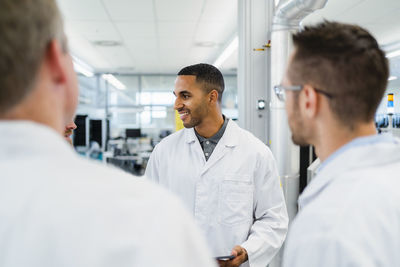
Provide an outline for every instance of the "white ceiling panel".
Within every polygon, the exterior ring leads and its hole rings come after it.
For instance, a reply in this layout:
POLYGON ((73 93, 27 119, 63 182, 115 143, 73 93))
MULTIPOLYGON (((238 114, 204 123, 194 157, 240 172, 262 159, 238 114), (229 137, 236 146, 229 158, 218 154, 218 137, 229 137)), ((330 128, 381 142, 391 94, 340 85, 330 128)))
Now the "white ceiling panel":
POLYGON ((382 2, 374 0, 366 0, 356 5, 339 15, 338 18, 339 19, 346 22, 351 23, 365 24, 377 21, 380 18, 385 16, 391 12, 391 8, 388 8, 387 4, 383 4, 382 2))
POLYGON ((224 44, 227 40, 232 35, 232 31, 230 26, 223 22, 215 21, 211 22, 209 21, 202 21, 199 25, 197 29, 197 31, 195 35, 195 41, 198 42, 213 42, 217 45, 219 45, 224 44))
POLYGON ((189 53, 189 56, 186 62, 189 64, 206 63, 210 63, 212 64, 214 62, 210 62, 213 60, 216 49, 211 47, 195 47, 191 49, 189 53))
POLYGON ((125 47, 97 47, 98 52, 109 62, 110 62, 112 68, 117 68, 134 67, 134 60, 125 47))
POLYGON ((113 21, 127 20, 132 21, 155 21, 153 1, 147 0, 103 0, 104 4, 106 7, 113 21))
POLYGON ((400 9, 399 8, 391 10, 391 12, 380 18, 374 23, 367 26, 371 31, 377 38, 382 45, 386 45, 391 43, 400 41, 400 9))
POLYGON ((99 56, 98 52, 94 46, 86 39, 81 36, 76 34, 73 32, 67 30, 66 29, 66 33, 68 37, 68 43, 73 55, 77 56, 80 59, 95 69, 108 68, 110 63, 103 57, 99 56))
POLYGON ((180 20, 187 21, 197 21, 201 14, 203 8, 204 0, 198 0, 194 1, 186 0, 154 0, 156 4, 155 11, 156 9, 156 15, 157 19, 163 21, 167 20, 174 21, 180 20))
POLYGON ((115 25, 124 40, 124 42, 129 42, 134 41, 138 38, 156 38, 157 34, 156 33, 156 28, 154 22, 116 22, 115 25))
POLYGON ((193 46, 193 42, 191 38, 166 38, 164 37, 159 39, 160 49, 160 51, 169 51, 170 55, 172 53, 180 54, 184 52, 187 53, 191 46, 193 46))
POLYGON ((137 55, 146 54, 153 54, 157 55, 158 53, 158 40, 154 38, 137 38, 134 40, 132 40, 128 42, 125 42, 125 46, 129 49, 131 54, 135 56, 137 55))
POLYGON ((159 55, 156 53, 139 53, 132 56, 133 57, 135 62, 139 63, 141 63, 137 65, 137 69, 138 68, 143 64, 143 65, 154 64, 159 64, 159 55))
MULTIPOLYGON (((201 62, 212 63, 231 39, 237 30, 237 1, 227 0, 57 0, 66 19, 66 27, 71 49, 73 53, 98 70, 108 69, 117 71, 122 69, 133 70, 138 73, 175 73, 184 66, 201 62), (122 46, 110 47, 93 46, 92 41, 107 40, 122 41, 122 46), (197 45, 203 42, 213 42, 217 44, 210 47, 201 47, 197 45)), ((303 24, 313 24, 325 19, 356 23, 370 30, 377 38, 381 45, 400 41, 400 0, 328 0, 326 7, 313 13, 304 20, 303 24)), ((237 67, 237 52, 223 64, 222 69, 228 70, 237 67)))
POLYGON ((67 20, 107 20, 108 16, 106 11, 103 5, 100 0, 58 0, 59 7, 62 13, 67 20))
POLYGON ((373 25, 366 25, 366 29, 367 27, 373 35, 377 38, 381 46, 382 45, 387 45, 395 42, 399 42, 400 40, 400 24, 392 25, 394 24, 375 24, 373 25))
POLYGON ((171 38, 189 36, 193 36, 196 30, 197 22, 185 21, 186 22, 180 21, 181 22, 176 21, 174 22, 168 21, 158 22, 158 32, 161 37, 167 37, 171 38))
POLYGON ((389 42, 400 41, 400 35, 398 34, 400 23, 398 19, 400 1, 396 0, 387 0, 383 1, 369 0, 329 0, 324 9, 315 12, 307 17, 303 21, 303 25, 308 25, 320 22, 324 19, 332 20, 347 23, 355 23, 369 30, 377 39, 381 45, 387 44, 389 42))
POLYGON ((328 0, 327 3, 324 8, 316 11, 311 14, 304 19, 302 23, 305 25, 310 24, 318 23, 324 19, 333 20, 338 20, 338 16, 358 5, 365 1, 366 0, 328 0))
POLYGON ((226 21, 230 21, 232 17, 236 18, 237 12, 237 1, 227 0, 206 0, 205 4, 201 18, 203 20, 207 20, 222 21, 222 22, 226 21))
POLYGON ((176 65, 184 64, 184 63, 187 58, 187 56, 182 54, 174 53, 175 54, 167 53, 160 53, 159 57, 160 61, 161 64, 166 66, 170 65, 174 67, 174 69, 176 65), (170 63, 173 62, 173 64, 170 63))
POLYGON ((84 37, 90 41, 107 40, 122 41, 119 34, 112 23, 107 21, 73 21, 67 21, 66 24, 68 28, 74 29, 76 33, 84 37))
POLYGON ((58 0, 66 18, 66 26, 69 38, 75 39, 71 42, 71 48, 74 53, 98 71, 114 71, 142 73, 157 73, 162 72, 175 74, 180 68, 186 65, 214 60, 217 53, 236 29, 236 1, 232 1, 228 7, 230 0, 218 0, 214 2, 209 0, 80 0, 58 0), (118 41, 122 42, 122 46, 108 47, 93 45, 93 41, 118 41), (219 44, 213 47, 196 47, 196 42, 208 42, 212 41, 219 44))

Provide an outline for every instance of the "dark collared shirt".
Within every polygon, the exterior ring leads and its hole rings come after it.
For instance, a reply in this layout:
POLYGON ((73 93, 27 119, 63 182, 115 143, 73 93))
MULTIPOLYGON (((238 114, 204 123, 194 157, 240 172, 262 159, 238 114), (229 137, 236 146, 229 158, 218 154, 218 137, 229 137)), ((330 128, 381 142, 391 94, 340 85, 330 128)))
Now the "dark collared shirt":
POLYGON ((224 133, 229 120, 229 119, 224 116, 223 115, 224 121, 224 122, 222 126, 218 132, 213 136, 209 138, 205 138, 198 134, 196 130, 195 129, 195 133, 199 141, 204 153, 206 160, 207 161, 211 155, 217 144, 222 137, 224 133))

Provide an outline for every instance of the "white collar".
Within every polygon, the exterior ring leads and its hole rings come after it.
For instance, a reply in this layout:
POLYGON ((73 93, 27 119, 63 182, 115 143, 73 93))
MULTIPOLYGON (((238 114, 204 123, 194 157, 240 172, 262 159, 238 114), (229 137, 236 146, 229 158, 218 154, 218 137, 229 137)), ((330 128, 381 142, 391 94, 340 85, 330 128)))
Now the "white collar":
POLYGON ((323 169, 318 172, 315 178, 305 189, 299 198, 299 207, 302 208, 312 201, 314 199, 331 183, 346 176, 342 175, 350 170, 367 168, 373 166, 381 166, 390 163, 400 161, 400 144, 398 139, 396 138, 385 136, 372 136, 370 137, 365 137, 362 139, 357 139, 346 145, 347 148, 342 150, 330 160, 329 164, 326 164, 323 169))
POLYGON ((54 156, 57 156, 57 153, 68 153, 75 154, 75 153, 71 145, 67 143, 61 135, 48 126, 30 121, 18 120, 0 120, 0 131, 1 135, 0 142, 0 159, 7 159, 13 155, 17 156, 22 155, 30 156, 36 153, 54 153, 54 156))
MULTIPOLYGON (((224 133, 219 142, 219 143, 223 143, 225 146, 229 147, 233 147, 237 145, 239 136, 238 135, 238 131, 239 127, 235 122, 230 119, 229 120, 226 129, 224 133)), ((194 128, 186 128, 184 129, 185 133, 185 139, 188 144, 198 141, 197 137, 195 133, 194 128)))

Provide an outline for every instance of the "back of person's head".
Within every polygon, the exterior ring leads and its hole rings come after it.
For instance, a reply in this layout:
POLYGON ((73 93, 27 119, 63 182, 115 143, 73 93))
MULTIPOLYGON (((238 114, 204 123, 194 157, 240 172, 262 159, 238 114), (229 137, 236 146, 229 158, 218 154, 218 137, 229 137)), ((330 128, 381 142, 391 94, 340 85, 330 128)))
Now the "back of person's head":
POLYGON ((224 89, 224 81, 222 73, 215 67, 211 65, 203 63, 191 65, 184 68, 179 71, 177 75, 192 75, 196 76, 196 83, 200 84, 207 94, 208 93, 215 89, 218 93, 218 101, 221 102, 224 89))
POLYGON ((319 90, 324 91, 332 95, 329 100, 329 107, 336 118, 345 126, 351 129, 357 124, 368 122, 374 119, 374 115, 386 89, 389 72, 388 63, 384 53, 373 36, 366 30, 358 26, 326 21, 315 26, 306 27, 301 31, 293 35, 293 40, 295 51, 288 74, 289 79, 293 85, 301 85, 308 84, 319 90))
POLYGON ((51 40, 55 39, 60 42, 63 50, 67 51, 66 39, 63 30, 63 25, 60 13, 54 0, 0 0, 0 38, 1 42, 0 49, 0 115, 10 110, 24 99, 31 91, 36 80, 40 65, 48 45, 51 40))

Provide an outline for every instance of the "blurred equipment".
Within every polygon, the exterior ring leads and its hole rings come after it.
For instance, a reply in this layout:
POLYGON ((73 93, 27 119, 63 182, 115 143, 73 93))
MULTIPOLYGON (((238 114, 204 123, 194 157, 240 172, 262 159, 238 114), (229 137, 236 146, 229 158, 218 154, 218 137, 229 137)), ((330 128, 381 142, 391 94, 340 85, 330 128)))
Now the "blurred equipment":
POLYGON ((388 99, 387 106, 387 114, 389 115, 393 115, 394 113, 394 95, 393 93, 389 93, 387 96, 387 101, 388 99))
POLYGON ((109 163, 122 169, 128 172, 139 176, 143 175, 149 158, 153 148, 151 144, 151 139, 144 136, 142 133, 140 128, 126 128, 125 131, 125 138, 120 137, 116 139, 110 140, 108 142, 107 149, 108 151, 104 153, 103 162, 109 163))
POLYGON ((386 114, 376 114, 375 117, 375 123, 378 133, 390 133, 394 135, 395 136, 400 137, 400 115, 399 113, 395 113, 394 104, 394 94, 392 93, 388 93, 387 96, 386 114))
POLYGON ((140 128, 137 128, 133 129, 126 129, 125 134, 126 134, 126 138, 138 138, 142 136, 141 131, 141 129, 140 128))

